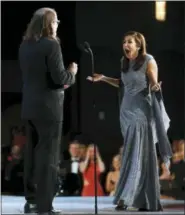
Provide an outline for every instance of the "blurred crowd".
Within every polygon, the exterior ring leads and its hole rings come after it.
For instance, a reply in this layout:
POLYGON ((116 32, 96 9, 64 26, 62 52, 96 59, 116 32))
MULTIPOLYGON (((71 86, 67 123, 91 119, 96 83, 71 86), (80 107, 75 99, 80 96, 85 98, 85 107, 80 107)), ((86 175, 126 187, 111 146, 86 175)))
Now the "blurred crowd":
MULTIPOLYGON (((119 177, 121 164, 121 160, 124 147, 117 148, 117 153, 105 164, 101 153, 98 147, 92 143, 86 144, 83 143, 79 140, 74 138, 73 140, 69 142, 68 150, 63 153, 61 157, 61 161, 57 166, 53 166, 58 174, 58 178, 56 186, 56 196, 95 196, 95 187, 98 196, 113 196, 114 194, 119 177)), ((26 143, 25 127, 14 127, 11 132, 12 140, 11 147, 2 148, 1 153, 1 168, 2 194, 19 195, 23 194, 23 178, 24 146, 26 143)), ((170 170, 170 174, 165 165, 161 162, 160 158, 158 159, 159 169, 159 173, 161 188, 161 197, 165 198, 180 199, 184 199, 185 189, 185 140, 175 140, 172 142, 173 156, 171 160, 170 170)))

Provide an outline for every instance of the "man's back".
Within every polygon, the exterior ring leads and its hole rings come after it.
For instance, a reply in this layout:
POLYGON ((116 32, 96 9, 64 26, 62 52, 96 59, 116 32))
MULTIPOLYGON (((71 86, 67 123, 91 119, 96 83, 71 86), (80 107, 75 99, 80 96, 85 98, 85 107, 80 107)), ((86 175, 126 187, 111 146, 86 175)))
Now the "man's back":
POLYGON ((22 72, 24 85, 26 88, 30 88, 33 90, 34 88, 38 90, 43 90, 47 87, 46 83, 46 74, 47 70, 46 63, 46 57, 47 55, 49 50, 47 50, 49 44, 46 43, 50 42, 46 39, 42 39, 40 42, 32 41, 25 41, 21 44, 20 49, 20 53, 19 58, 20 56, 20 64, 22 72))
POLYGON ((69 72, 65 70, 63 63, 62 54, 60 48, 60 46, 56 40, 44 38, 42 38, 38 41, 31 40, 27 41, 23 41, 20 47, 19 54, 20 66, 22 71, 23 87, 23 93, 22 116, 25 119, 43 119, 60 121, 62 118, 62 110, 63 106, 64 94, 63 85, 67 84, 71 85, 74 81, 74 76, 69 72))

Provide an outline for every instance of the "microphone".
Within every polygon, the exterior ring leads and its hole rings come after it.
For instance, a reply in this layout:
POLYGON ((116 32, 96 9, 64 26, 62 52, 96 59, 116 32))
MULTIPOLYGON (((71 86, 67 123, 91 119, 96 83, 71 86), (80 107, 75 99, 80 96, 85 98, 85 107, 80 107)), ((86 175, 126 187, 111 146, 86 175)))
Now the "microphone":
MULTIPOLYGON (((94 170, 94 178, 95 184, 94 188, 95 196, 94 194, 95 200, 95 214, 98 214, 98 210, 97 197, 97 168, 96 166, 97 162, 96 157, 97 153, 96 149, 96 145, 94 143, 94 165, 95 163, 94 170)), ((93 77, 94 73, 94 55, 92 49, 90 48, 90 44, 88 42, 84 42, 84 44, 79 46, 81 50, 82 50, 88 53, 89 55, 90 53, 91 61, 91 73, 93 77)), ((95 102, 93 98, 93 108, 95 108, 95 102)), ((95 112, 94 115, 95 117, 95 112)))
POLYGON ((84 48, 88 50, 92 49, 90 48, 90 44, 88 42, 84 42, 84 48))
POLYGON ((84 43, 79 45, 79 49, 86 52, 87 53, 89 53, 91 50, 90 46, 88 42, 84 42, 84 43))

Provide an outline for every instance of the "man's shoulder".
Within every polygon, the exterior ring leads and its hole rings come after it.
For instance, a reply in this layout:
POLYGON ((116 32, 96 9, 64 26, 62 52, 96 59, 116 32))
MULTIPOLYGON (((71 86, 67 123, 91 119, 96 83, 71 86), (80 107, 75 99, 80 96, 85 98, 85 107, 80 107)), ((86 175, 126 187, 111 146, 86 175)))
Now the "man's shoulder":
POLYGON ((39 42, 44 45, 51 46, 49 47, 54 47, 59 46, 59 42, 55 39, 53 38, 43 37, 45 38, 41 38, 39 42))
POLYGON ((59 46, 59 43, 56 39, 44 37, 36 41, 37 40, 23 40, 21 44, 20 43, 20 48, 28 47, 29 46, 33 47, 35 45, 44 46, 48 46, 50 47, 55 46, 59 46))

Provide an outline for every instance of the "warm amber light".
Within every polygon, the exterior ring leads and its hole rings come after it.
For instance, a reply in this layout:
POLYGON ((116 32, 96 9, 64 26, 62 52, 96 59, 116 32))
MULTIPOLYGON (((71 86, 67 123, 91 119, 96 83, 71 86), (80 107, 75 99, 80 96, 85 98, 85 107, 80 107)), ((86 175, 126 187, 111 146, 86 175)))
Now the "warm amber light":
POLYGON ((156 1, 155 4, 155 16, 156 20, 161 21, 165 21, 166 19, 166 1, 156 1))

